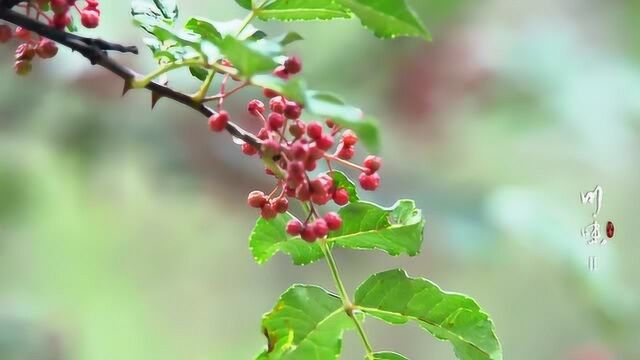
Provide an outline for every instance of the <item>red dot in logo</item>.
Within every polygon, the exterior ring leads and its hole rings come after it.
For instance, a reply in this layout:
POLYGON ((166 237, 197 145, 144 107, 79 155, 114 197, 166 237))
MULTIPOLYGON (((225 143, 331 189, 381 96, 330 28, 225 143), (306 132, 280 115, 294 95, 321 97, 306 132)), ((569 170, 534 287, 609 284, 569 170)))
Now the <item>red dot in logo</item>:
POLYGON ((606 227, 606 233, 608 238, 613 238, 615 230, 615 229, 614 225, 612 221, 608 221, 606 227))

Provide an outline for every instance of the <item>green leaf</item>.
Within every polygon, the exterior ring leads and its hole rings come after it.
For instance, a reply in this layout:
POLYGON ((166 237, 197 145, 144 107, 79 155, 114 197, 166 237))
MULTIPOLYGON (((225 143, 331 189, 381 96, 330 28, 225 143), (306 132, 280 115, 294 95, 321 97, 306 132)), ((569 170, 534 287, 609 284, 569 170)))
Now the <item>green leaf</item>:
MULTIPOLYGON (((172 25, 175 18, 171 17, 171 13, 168 9, 170 8, 165 8, 166 13, 160 10, 155 3, 148 0, 133 0, 131 7, 131 13, 136 24, 149 33, 153 34, 153 27, 163 24, 172 25)), ((176 15, 177 13, 177 7, 176 9, 176 15)))
POLYGON ((235 0, 237 4, 245 9, 250 10, 252 10, 252 0, 235 0))
POLYGON ((304 39, 299 33, 295 32, 288 32, 288 33, 278 36, 272 39, 272 41, 278 43, 282 46, 285 46, 297 41, 303 40, 304 39))
POLYGON ((407 358, 401 355, 394 352, 377 352, 373 354, 374 356, 374 360, 408 360, 407 358))
POLYGON ((315 261, 323 257, 322 251, 318 243, 307 243, 298 236, 292 237, 285 232, 286 223, 293 218, 290 214, 279 214, 275 219, 267 220, 259 218, 249 238, 249 246, 256 262, 262 264, 271 258, 276 252, 281 251, 291 256, 292 260, 295 265, 304 265, 315 261))
POLYGON ((279 20, 283 21, 304 20, 325 20, 337 18, 350 18, 351 15, 347 9, 337 3, 333 0, 275 0, 256 10, 257 16, 262 20, 279 20))
POLYGON ((373 316, 391 324, 402 324, 413 321, 440 340, 447 340, 451 342, 458 359, 467 360, 502 360, 501 346, 495 334, 495 328, 487 314, 482 311, 474 300, 464 295, 444 292, 436 285, 426 279, 409 277, 404 270, 397 269, 375 274, 358 287, 355 294, 355 306, 366 314, 373 316))
POLYGON ((351 10, 355 15, 359 17, 364 27, 370 29, 377 37, 384 38, 394 38, 400 36, 411 36, 422 37, 430 41, 430 35, 422 23, 413 11, 409 8, 404 0, 336 0, 336 2, 351 10))
POLYGON ((153 1, 165 18, 170 19, 174 22, 177 18, 179 13, 177 5, 174 0, 153 0, 153 1))
POLYGON ((183 27, 201 36, 202 39, 205 39, 215 43, 222 38, 220 33, 212 22, 206 19, 197 17, 191 17, 183 27))
POLYGON ((353 202, 341 208, 338 212, 343 221, 342 227, 335 231, 330 232, 328 239, 331 244, 353 249, 376 249, 384 251, 393 256, 404 254, 414 256, 419 253, 423 239, 424 221, 420 210, 416 208, 413 200, 400 200, 388 209, 369 202, 353 202))
POLYGON ((271 312, 264 315, 262 322, 263 331, 268 341, 267 349, 257 359, 284 360, 326 360, 337 359, 341 351, 342 335, 344 331, 353 328, 354 324, 345 312, 340 298, 319 287, 306 285, 294 285, 283 294, 271 312))
POLYGON ((296 77, 286 80, 282 79, 270 74, 263 74, 259 75, 256 75, 251 78, 251 83, 257 86, 270 89, 275 91, 289 99, 297 102, 301 104, 305 104, 305 91, 306 85, 300 78, 296 77))
POLYGON ((191 74, 191 75, 200 80, 203 81, 205 80, 209 73, 206 69, 192 66, 188 68, 191 74))
POLYGON ((364 117, 363 112, 357 108, 346 104, 338 97, 332 93, 309 90, 306 94, 306 110, 315 115, 330 118, 336 123, 345 128, 352 129, 359 137, 361 141, 369 151, 375 153, 379 151, 380 143, 380 139, 378 127, 375 121, 368 117, 364 117))
POLYGON ((251 42, 241 41, 232 36, 227 36, 220 41, 218 45, 221 51, 225 56, 243 76, 249 77, 255 74, 272 71, 278 64, 260 48, 253 46, 251 42))
POLYGON ((358 196, 355 183, 348 178, 342 171, 335 170, 329 173, 332 178, 335 189, 342 189, 340 188, 346 189, 349 195, 349 202, 355 202, 359 201, 359 196, 358 196))

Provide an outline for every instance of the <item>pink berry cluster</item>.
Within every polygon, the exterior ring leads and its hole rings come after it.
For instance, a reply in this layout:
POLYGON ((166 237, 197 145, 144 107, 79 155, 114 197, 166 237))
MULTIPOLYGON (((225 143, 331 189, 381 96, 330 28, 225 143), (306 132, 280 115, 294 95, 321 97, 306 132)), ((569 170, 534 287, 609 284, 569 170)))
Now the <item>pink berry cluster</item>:
MULTIPOLYGON (((17 8, 21 8, 27 16, 31 16, 38 20, 43 20, 56 29, 62 30, 72 23, 71 9, 75 9, 79 14, 82 25, 87 28, 94 28, 99 25, 100 13, 98 0, 85 0, 85 7, 79 8, 77 0, 36 0, 17 5, 17 8)), ((14 70, 18 75, 27 75, 32 69, 32 60, 37 56, 43 59, 53 58, 58 52, 58 46, 52 41, 42 37, 18 26, 14 32, 8 24, 0 24, 0 43, 6 43, 14 37, 21 42, 15 52, 14 70)))
MULTIPOLYGON (((331 175, 334 163, 350 167, 360 171, 359 179, 360 185, 364 190, 372 191, 377 189, 380 183, 378 172, 382 163, 379 157, 370 155, 366 157, 361 166, 350 161, 355 155, 355 147, 359 140, 357 135, 351 130, 342 128, 331 119, 327 119, 324 124, 318 121, 304 122, 300 119, 303 112, 301 104, 290 100, 270 89, 264 89, 263 94, 268 100, 267 104, 257 98, 248 102, 247 107, 248 114, 261 122, 262 127, 256 135, 262 142, 259 149, 248 143, 244 143, 241 148, 243 153, 250 156, 258 155, 267 161, 266 174, 276 177, 276 186, 270 194, 259 191, 251 191, 247 201, 249 206, 260 210, 261 217, 268 220, 288 211, 290 198, 296 199, 305 204, 305 208, 309 210, 305 220, 293 219, 286 226, 286 232, 293 236, 299 236, 306 241, 311 242, 328 235, 328 231, 337 230, 342 226, 342 220, 336 212, 329 212, 321 216, 317 208, 332 201, 341 207, 349 203, 349 194, 346 188, 336 185, 331 175), (319 161, 325 161, 330 171, 312 175, 319 161)), ((302 70, 302 62, 296 57, 290 57, 273 71, 274 75, 286 79, 302 70)), ((218 112, 209 118, 209 127, 213 132, 222 132, 230 120, 230 114, 219 107, 218 112)))

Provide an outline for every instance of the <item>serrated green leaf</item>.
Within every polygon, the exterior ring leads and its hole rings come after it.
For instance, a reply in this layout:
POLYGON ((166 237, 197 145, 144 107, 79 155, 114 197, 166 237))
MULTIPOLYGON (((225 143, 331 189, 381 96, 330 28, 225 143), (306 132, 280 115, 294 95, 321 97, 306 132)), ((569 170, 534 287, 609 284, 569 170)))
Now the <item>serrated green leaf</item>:
POLYGON ((285 46, 297 41, 304 40, 304 39, 299 33, 295 32, 289 32, 285 34, 283 34, 272 39, 272 41, 273 41, 280 44, 281 46, 285 46))
POLYGON ((337 18, 350 18, 351 15, 347 9, 337 3, 333 0, 276 0, 268 3, 256 10, 257 16, 262 20, 278 20, 283 21, 306 20, 325 20, 337 18))
POLYGON ((295 101, 301 104, 305 104, 305 93, 306 85, 302 79, 295 77, 288 80, 284 80, 273 75, 269 74, 262 74, 260 75, 256 75, 251 78, 251 83, 257 86, 273 90, 284 96, 288 99, 295 101))
POLYGON ((329 243, 351 249, 374 249, 381 250, 393 256, 404 254, 414 256, 419 253, 423 239, 424 221, 420 210, 416 208, 413 200, 400 200, 388 209, 369 202, 353 202, 341 208, 338 212, 343 221, 342 227, 335 231, 330 232, 328 239, 329 243))
POLYGON ((179 13, 176 1, 172 0, 153 0, 153 1, 162 14, 166 19, 169 19, 174 22, 177 18, 179 13))
POLYGON ((430 41, 430 35, 422 23, 413 11, 409 8, 404 0, 334 0, 338 3, 351 10, 361 21, 363 26, 373 31, 376 36, 382 38, 394 38, 400 36, 411 36, 422 37, 430 41))
POLYGON ((319 287, 306 285, 294 285, 282 295, 272 311, 263 316, 262 326, 268 342, 267 350, 258 356, 258 359, 280 360, 328 360, 337 359, 341 352, 342 338, 343 331, 354 328, 354 324, 345 312, 340 298, 319 287))
POLYGON ((304 265, 315 261, 323 257, 322 250, 318 243, 307 243, 298 236, 292 237, 285 232, 286 222, 294 218, 288 214, 280 214, 275 219, 267 220, 259 218, 249 238, 249 246, 256 262, 262 264, 271 258, 276 252, 281 251, 291 256, 292 260, 295 265, 304 265))
POLYGON ((250 10, 252 10, 252 0, 235 0, 235 1, 237 4, 245 9, 250 10))
POLYGON ((241 41, 232 36, 225 36, 218 44, 221 52, 234 66, 238 70, 240 74, 246 77, 250 77, 255 74, 259 73, 270 72, 278 65, 271 56, 267 55, 265 50, 256 46, 254 42, 241 41))
POLYGON ((409 277, 404 270, 397 269, 375 274, 358 287, 355 294, 355 306, 366 314, 373 316, 391 324, 402 324, 413 321, 440 340, 447 340, 451 342, 458 359, 467 360, 502 360, 501 346, 495 334, 495 329, 493 323, 474 300, 464 295, 444 292, 436 285, 426 279, 409 277))
POLYGON ((359 137, 364 146, 371 152, 376 153, 379 151, 380 143, 380 139, 378 127, 375 121, 369 117, 365 117, 362 111, 355 107, 346 104, 338 97, 332 93, 309 90, 306 94, 306 110, 312 114, 332 119, 336 123, 342 127, 352 129, 359 137))
POLYGON ((374 360, 408 360, 407 358, 397 353, 393 352, 377 352, 373 354, 374 356, 374 360))
POLYGON ((358 196, 355 183, 348 178, 343 172, 337 170, 333 170, 333 171, 329 173, 333 180, 333 184, 336 189, 344 189, 348 192, 349 196, 349 202, 355 202, 359 201, 359 196, 358 196))
MULTIPOLYGON (((356 201, 344 206, 338 212, 344 222, 339 230, 330 232, 326 243, 331 247, 338 246, 349 249, 368 250, 375 249, 383 251, 393 256, 404 254, 413 256, 419 253, 423 237, 424 222, 420 210, 416 209, 413 200, 400 200, 392 207, 386 208, 367 202, 356 201)), ((312 243, 307 243, 298 236, 292 237, 286 233, 286 223, 294 217, 288 214, 282 214, 271 220, 259 218, 249 238, 249 246, 256 262, 261 264, 267 261, 279 251, 289 255, 295 265, 306 265, 324 257, 318 242, 312 243)))

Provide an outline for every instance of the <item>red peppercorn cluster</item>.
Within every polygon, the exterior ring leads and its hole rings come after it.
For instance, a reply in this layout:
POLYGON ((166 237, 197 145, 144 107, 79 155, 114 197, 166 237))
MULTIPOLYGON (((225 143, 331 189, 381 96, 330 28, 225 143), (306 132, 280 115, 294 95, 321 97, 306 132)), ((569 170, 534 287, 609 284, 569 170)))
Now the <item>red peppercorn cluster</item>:
MULTIPOLYGON (((336 185, 331 175, 332 168, 335 163, 356 169, 360 172, 359 183, 364 190, 372 191, 377 189, 380 183, 378 172, 381 165, 380 157, 368 155, 361 166, 350 161, 354 156, 358 137, 353 131, 342 128, 330 119, 326 120, 324 124, 318 121, 304 122, 300 119, 303 112, 302 105, 285 97, 270 89, 264 89, 263 94, 268 99, 267 103, 257 99, 250 100, 247 105, 248 114, 261 122, 262 127, 256 135, 262 142, 259 149, 246 142, 241 147, 243 153, 249 156, 258 155, 264 159, 266 164, 266 174, 276 177, 276 186, 270 194, 259 191, 250 192, 247 202, 249 206, 260 210, 261 216, 268 220, 288 211, 290 198, 298 199, 310 211, 305 221, 293 219, 286 226, 287 233, 311 242, 328 235, 329 231, 338 230, 342 224, 342 220, 337 213, 331 212, 321 215, 317 208, 331 201, 340 206, 348 205, 349 201, 349 191, 336 185), (319 161, 325 161, 330 171, 312 175, 319 161)), ((272 72, 276 76, 286 79, 302 70, 302 63, 298 57, 289 57, 272 72)), ((218 112, 209 118, 209 127, 213 132, 222 132, 230 121, 230 115, 220 108, 218 112)))
MULTIPOLYGON (((57 29, 63 30, 73 22, 71 12, 74 8, 80 16, 81 24, 87 28, 94 28, 99 25, 100 13, 98 0, 85 0, 85 7, 79 8, 77 0, 37 0, 20 4, 15 7, 22 9, 27 16, 31 16, 38 20, 42 20, 57 29)), ((32 60, 37 56, 43 59, 53 58, 58 52, 58 46, 52 41, 42 37, 18 26, 13 30, 8 24, 0 24, 0 43, 6 43, 14 37, 21 42, 15 52, 14 70, 19 75, 26 75, 32 70, 32 60)))

